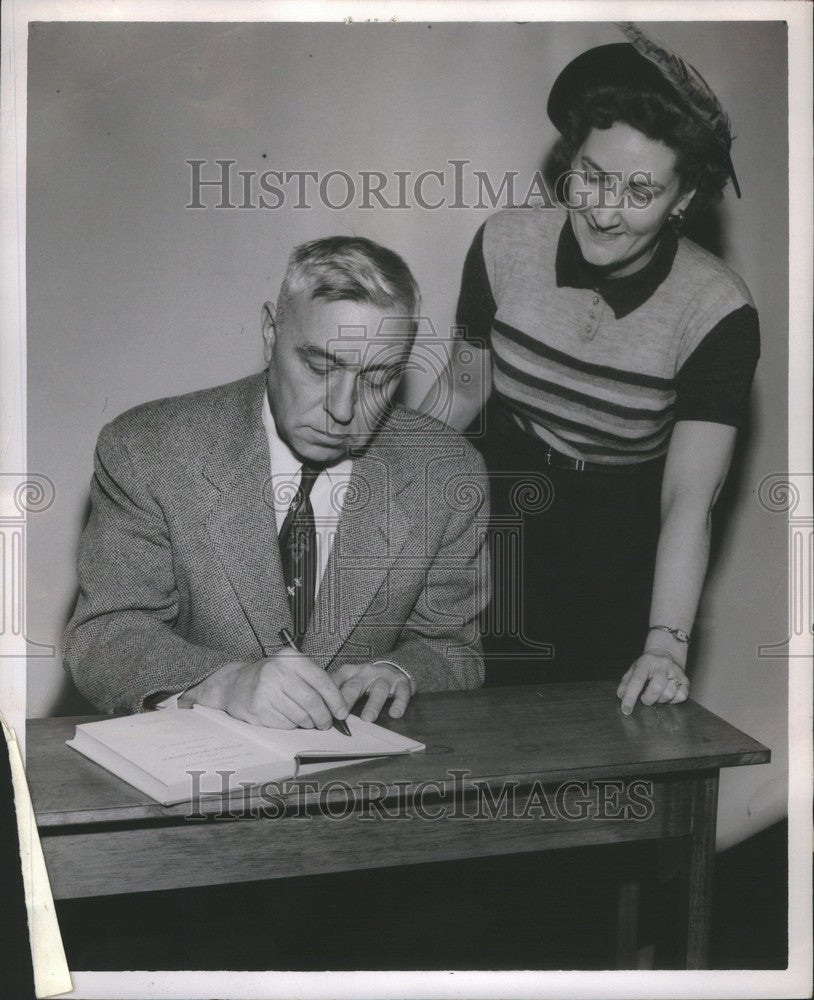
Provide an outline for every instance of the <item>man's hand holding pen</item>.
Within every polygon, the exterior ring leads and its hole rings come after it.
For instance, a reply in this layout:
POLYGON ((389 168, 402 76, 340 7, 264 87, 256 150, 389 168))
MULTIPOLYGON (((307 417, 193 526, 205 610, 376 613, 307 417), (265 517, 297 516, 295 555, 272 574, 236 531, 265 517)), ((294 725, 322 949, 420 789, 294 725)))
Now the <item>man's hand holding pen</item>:
POLYGON ((208 678, 182 695, 178 704, 182 709, 196 703, 223 710, 234 717, 250 723, 279 729, 310 728, 329 729, 335 719, 344 720, 348 713, 348 707, 336 683, 324 670, 301 653, 293 649, 285 649, 271 657, 254 662, 227 662, 208 678))
POLYGON ((360 716, 366 721, 376 721, 388 697, 393 698, 388 714, 396 719, 403 715, 412 694, 412 682, 392 665, 384 663, 346 664, 330 675, 298 650, 288 647, 271 657, 255 662, 231 662, 225 664, 209 677, 183 694, 178 701, 179 708, 190 708, 196 703, 222 710, 243 721, 278 729, 309 728, 328 729, 337 721, 342 722, 360 697, 368 696, 360 716))

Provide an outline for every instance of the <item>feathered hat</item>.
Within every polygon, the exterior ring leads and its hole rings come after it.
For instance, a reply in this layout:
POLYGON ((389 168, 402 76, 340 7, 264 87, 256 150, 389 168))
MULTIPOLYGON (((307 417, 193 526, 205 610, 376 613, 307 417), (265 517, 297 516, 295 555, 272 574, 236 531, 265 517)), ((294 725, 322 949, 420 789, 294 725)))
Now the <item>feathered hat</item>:
POLYGON ((732 163, 730 152, 732 142, 731 125, 727 114, 714 93, 695 68, 663 45, 650 38, 631 22, 620 22, 619 26, 629 41, 592 48, 578 56, 561 71, 552 88, 547 105, 548 116, 561 133, 568 125, 568 113, 584 91, 599 86, 624 86, 650 89, 676 100, 710 132, 726 163, 738 199, 741 193, 732 163))

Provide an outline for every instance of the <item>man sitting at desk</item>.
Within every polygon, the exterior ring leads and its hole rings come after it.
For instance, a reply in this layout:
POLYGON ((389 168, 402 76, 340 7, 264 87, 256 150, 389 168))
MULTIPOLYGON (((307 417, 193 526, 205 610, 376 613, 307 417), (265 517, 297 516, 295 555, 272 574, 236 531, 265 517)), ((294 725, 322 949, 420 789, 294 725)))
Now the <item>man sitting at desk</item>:
POLYGON ((471 688, 482 684, 483 669, 477 619, 487 597, 484 545, 487 501, 471 485, 485 482, 480 457, 463 439, 437 421, 392 403, 416 333, 419 296, 414 278, 400 256, 366 239, 333 237, 299 246, 291 256, 276 305, 264 304, 261 323, 268 371, 230 384, 138 406, 101 429, 91 490, 92 511, 81 542, 78 563, 80 598, 65 635, 64 663, 79 690, 101 711, 135 713, 179 692, 181 707, 197 703, 225 710, 239 719, 278 728, 327 727, 366 694, 362 717, 373 721, 390 698, 390 716, 400 717, 416 691, 471 688), (302 651, 284 647, 284 629, 302 651))

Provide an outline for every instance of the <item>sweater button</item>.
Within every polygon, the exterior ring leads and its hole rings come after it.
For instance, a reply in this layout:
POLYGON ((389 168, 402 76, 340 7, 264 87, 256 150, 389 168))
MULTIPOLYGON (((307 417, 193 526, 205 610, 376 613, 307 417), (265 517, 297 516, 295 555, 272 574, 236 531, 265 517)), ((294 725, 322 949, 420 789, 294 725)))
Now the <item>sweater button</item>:
POLYGON ((594 305, 598 304, 599 302, 599 298, 598 296, 594 296, 593 300, 592 300, 594 305))

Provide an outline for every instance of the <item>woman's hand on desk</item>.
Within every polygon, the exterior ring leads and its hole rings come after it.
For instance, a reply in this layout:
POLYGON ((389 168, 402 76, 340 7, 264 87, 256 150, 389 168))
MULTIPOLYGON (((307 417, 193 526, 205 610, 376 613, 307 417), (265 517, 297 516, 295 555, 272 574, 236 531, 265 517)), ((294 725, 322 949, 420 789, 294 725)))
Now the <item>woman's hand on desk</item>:
POLYGON ((334 717, 344 719, 348 713, 345 700, 334 680, 321 668, 301 653, 286 650, 269 658, 254 662, 231 662, 225 664, 198 685, 184 693, 179 700, 179 708, 191 707, 195 703, 222 710, 236 718, 250 723, 279 729, 306 728, 329 729, 334 717))
POLYGON ((630 714, 636 702, 640 697, 643 705, 664 704, 676 704, 686 701, 689 695, 689 680, 683 668, 671 654, 665 651, 651 650, 643 653, 634 663, 623 676, 617 690, 617 695, 622 702, 621 709, 624 715, 630 714))

